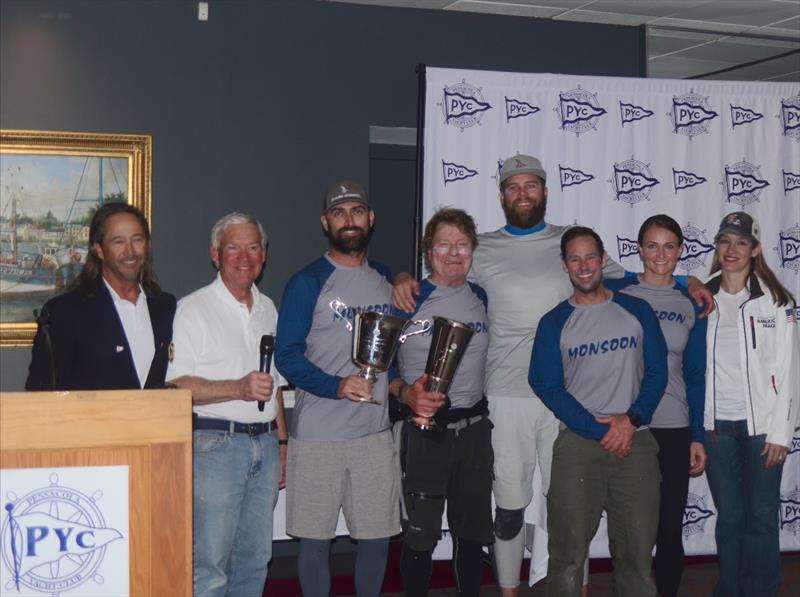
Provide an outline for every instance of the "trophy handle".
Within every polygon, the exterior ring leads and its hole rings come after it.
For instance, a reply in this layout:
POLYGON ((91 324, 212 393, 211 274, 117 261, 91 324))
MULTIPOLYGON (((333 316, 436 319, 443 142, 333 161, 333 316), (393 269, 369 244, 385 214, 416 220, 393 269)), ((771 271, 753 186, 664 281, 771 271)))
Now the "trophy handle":
POLYGON ((432 324, 431 321, 426 319, 427 320, 415 320, 409 323, 412 325, 419 325, 422 327, 420 329, 413 332, 407 333, 402 334, 399 338, 399 343, 404 343, 407 338, 411 336, 427 332, 431 328, 432 324))
POLYGON ((344 322, 347 330, 352 332, 353 327, 348 319, 346 314, 346 310, 349 308, 346 303, 337 298, 330 301, 329 306, 344 322), (343 308, 345 311, 342 311, 343 308))

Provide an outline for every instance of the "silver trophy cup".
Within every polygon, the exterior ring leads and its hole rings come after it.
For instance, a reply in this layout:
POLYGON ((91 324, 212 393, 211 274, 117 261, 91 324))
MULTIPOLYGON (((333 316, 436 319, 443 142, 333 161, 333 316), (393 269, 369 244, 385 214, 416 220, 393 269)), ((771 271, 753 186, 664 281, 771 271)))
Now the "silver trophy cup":
POLYGON ((427 390, 447 394, 455 373, 459 365, 474 332, 472 328, 460 322, 437 316, 434 316, 434 330, 425 370, 429 377, 427 390))
POLYGON ((449 408, 450 402, 446 396, 456 372, 474 332, 472 328, 460 322, 442 317, 434 316, 434 327, 433 336, 428 355, 425 371, 428 376, 426 390, 445 394, 445 404, 439 409, 434 417, 428 419, 426 423, 421 422, 419 418, 412 419, 422 430, 443 430, 446 425, 437 421, 449 408))
MULTIPOLYGON (((373 383, 377 382, 379 374, 388 370, 394 359, 399 343, 403 343, 408 337, 428 331, 431 326, 430 320, 407 320, 388 314, 356 308, 354 314, 354 323, 351 325, 346 316, 347 305, 336 298, 329 306, 344 320, 347 328, 353 330, 352 351, 352 360, 362 369, 356 374, 373 383), (419 325, 421 329, 408 333, 404 331, 414 325, 419 325)), ((364 401, 380 405, 382 403, 375 400, 364 401)))

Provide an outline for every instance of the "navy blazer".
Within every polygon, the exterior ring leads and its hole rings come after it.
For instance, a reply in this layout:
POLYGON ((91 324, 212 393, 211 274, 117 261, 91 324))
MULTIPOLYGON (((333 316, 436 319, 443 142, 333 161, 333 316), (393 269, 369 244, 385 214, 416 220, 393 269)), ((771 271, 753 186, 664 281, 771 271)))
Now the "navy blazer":
MULTIPOLYGON (((46 303, 42 311, 46 320, 39 326, 34 342, 28 379, 25 386, 27 391, 54 390, 84 390, 140 389, 140 383, 134 364, 130 347, 112 298, 105 284, 101 282, 96 290, 88 294, 77 290, 58 295, 46 303), (43 328, 43 324, 48 328, 52 346, 52 360, 43 328), (55 364, 55 388, 51 381, 55 364)), ((157 388, 163 386, 169 359, 173 320, 176 309, 176 298, 168 293, 159 292, 146 296, 155 344, 155 352, 144 388, 157 388)))

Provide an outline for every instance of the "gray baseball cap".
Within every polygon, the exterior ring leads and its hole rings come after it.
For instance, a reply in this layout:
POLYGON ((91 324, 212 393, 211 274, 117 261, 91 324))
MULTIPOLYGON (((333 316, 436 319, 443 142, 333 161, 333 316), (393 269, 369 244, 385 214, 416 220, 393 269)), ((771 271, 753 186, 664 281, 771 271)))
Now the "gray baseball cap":
POLYGON ((498 184, 502 184, 506 180, 511 177, 520 174, 530 174, 538 176, 546 183, 546 172, 542 166, 540 160, 535 157, 526 155, 518 154, 504 160, 498 184))
POLYGON ((323 211, 326 212, 336 205, 346 202, 359 202, 369 207, 368 195, 365 189, 359 183, 349 180, 341 180, 330 185, 327 189, 324 200, 323 211))
POLYGON ((719 230, 715 236, 715 242, 722 235, 729 232, 742 236, 747 237, 757 242, 760 242, 760 226, 756 219, 745 212, 734 212, 725 216, 720 224, 719 230))

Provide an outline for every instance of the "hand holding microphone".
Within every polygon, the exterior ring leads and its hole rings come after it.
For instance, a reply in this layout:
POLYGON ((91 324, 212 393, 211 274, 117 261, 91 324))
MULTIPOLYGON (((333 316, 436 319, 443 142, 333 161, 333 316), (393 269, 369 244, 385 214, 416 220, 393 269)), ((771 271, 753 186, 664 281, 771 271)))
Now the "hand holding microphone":
MULTIPOLYGON (((269 374, 271 368, 271 364, 274 351, 275 337, 270 334, 262 335, 260 346, 260 363, 259 370, 260 372, 269 374)), ((263 411, 265 407, 265 401, 258 400, 258 410, 263 411)))

